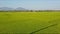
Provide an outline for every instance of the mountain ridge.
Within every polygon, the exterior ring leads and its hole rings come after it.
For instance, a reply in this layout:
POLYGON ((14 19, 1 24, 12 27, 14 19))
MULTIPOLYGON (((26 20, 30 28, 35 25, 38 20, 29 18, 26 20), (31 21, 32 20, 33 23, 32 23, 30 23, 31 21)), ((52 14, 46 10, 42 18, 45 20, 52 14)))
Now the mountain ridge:
POLYGON ((16 8, 4 7, 0 7, 0 10, 27 10, 24 8, 20 7, 16 8))

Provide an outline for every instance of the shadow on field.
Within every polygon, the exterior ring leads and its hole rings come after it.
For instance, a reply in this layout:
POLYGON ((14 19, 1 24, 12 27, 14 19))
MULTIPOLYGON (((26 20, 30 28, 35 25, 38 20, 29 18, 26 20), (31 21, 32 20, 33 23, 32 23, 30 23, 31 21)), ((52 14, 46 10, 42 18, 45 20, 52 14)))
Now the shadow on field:
POLYGON ((8 13, 4 14, 7 16, 11 16, 12 15, 8 13))
POLYGON ((10 16, 12 15, 7 13, 2 16, 4 16, 8 18, 12 17, 10 16))
POLYGON ((56 20, 48 21, 48 23, 52 23, 53 24, 49 25, 48 26, 43 28, 30 33, 31 34, 35 34, 37 32, 41 31, 50 27, 57 26, 58 24, 59 21, 60 23, 60 19, 58 19, 56 20))

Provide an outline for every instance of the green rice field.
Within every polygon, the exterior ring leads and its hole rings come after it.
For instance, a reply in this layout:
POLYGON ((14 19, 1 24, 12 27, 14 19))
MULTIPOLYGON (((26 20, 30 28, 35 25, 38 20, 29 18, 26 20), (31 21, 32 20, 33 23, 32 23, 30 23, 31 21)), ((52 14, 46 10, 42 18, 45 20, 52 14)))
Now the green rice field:
POLYGON ((60 12, 0 12, 0 34, 60 34, 60 12))

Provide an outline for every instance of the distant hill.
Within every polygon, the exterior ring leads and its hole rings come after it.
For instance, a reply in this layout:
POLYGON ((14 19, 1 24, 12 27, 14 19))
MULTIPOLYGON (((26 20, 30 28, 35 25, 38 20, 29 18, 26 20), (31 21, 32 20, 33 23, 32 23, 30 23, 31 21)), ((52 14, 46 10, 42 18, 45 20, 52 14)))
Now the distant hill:
POLYGON ((0 7, 0 10, 27 10, 25 8, 19 7, 15 9, 14 8, 4 7, 0 7))
POLYGON ((13 8, 5 7, 0 7, 0 10, 13 10, 13 8))
POLYGON ((27 10, 25 8, 19 7, 17 8, 15 9, 17 10, 27 10))

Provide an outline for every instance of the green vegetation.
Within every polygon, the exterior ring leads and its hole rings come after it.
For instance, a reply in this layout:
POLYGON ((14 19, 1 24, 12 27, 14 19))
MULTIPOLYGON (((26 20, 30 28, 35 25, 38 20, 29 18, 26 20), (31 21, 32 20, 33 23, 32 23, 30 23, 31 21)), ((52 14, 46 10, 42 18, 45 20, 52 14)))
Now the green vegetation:
POLYGON ((60 12, 0 12, 0 32, 1 34, 8 34, 9 33, 9 34, 29 34, 32 33, 32 32, 37 31, 38 31, 32 34, 60 34, 60 12), (57 25, 54 25, 54 24, 57 24, 57 25), (54 26, 51 26, 51 25, 54 25, 54 26), (41 31, 40 29, 42 29, 41 31), (49 26, 50 26, 50 27, 49 26), (42 28, 43 28, 43 29, 42 28))

